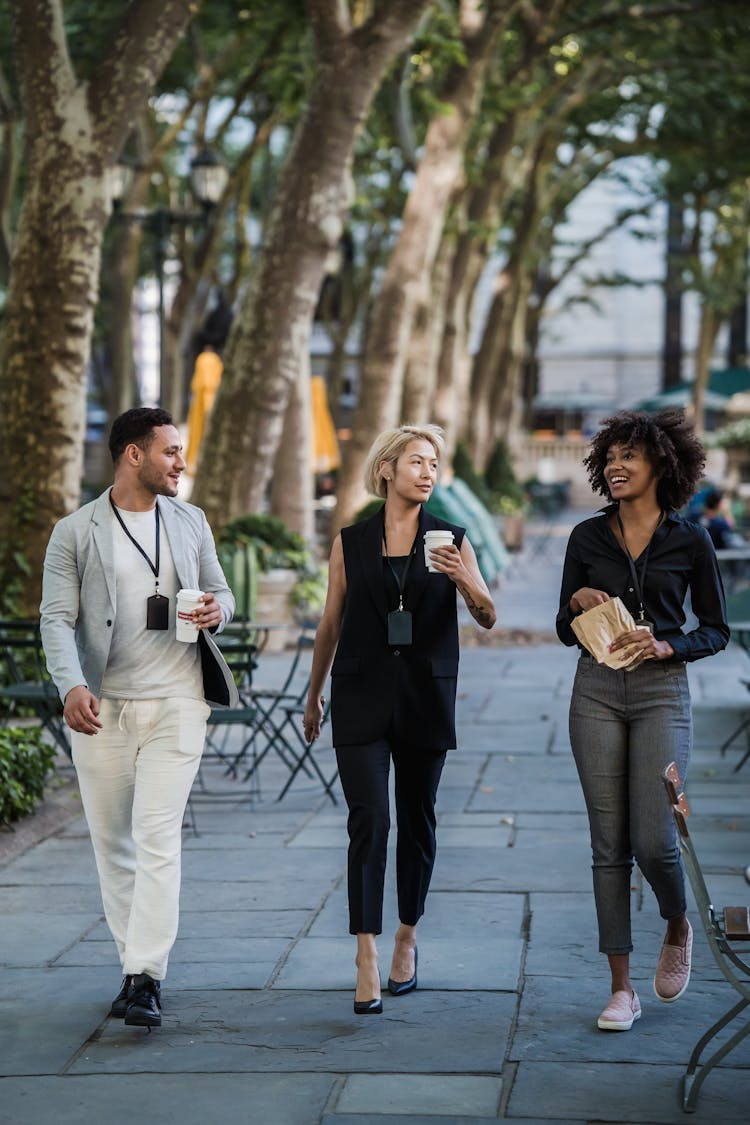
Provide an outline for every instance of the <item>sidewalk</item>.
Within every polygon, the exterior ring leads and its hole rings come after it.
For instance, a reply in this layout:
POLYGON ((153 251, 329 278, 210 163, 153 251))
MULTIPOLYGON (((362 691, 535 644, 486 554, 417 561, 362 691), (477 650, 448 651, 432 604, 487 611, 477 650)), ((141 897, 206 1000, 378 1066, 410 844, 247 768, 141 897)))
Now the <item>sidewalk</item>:
MULTIPOLYGON (((382 1017, 353 1016, 354 941, 347 933, 345 872, 346 814, 339 788, 337 808, 307 778, 297 779, 282 804, 274 801, 287 773, 279 761, 261 766, 262 794, 252 800, 196 801, 196 833, 185 832, 181 928, 165 985, 164 1027, 149 1035, 105 1016, 120 981, 113 945, 103 920, 91 848, 80 816, 0 869, 2 995, 0 1005, 0 1124, 5 1125, 131 1125, 136 1118, 153 1125, 389 1125, 486 1125, 492 1121, 666 1123, 686 1121, 679 1104, 680 1080, 696 1038, 736 998, 713 964, 703 936, 696 932, 693 980, 685 997, 673 1007, 658 1003, 650 984, 664 929, 648 887, 641 913, 634 908, 634 977, 644 1016, 629 1034, 599 1033, 594 1023, 609 990, 606 960, 597 953, 586 817, 567 739, 567 709, 576 653, 552 642, 465 646, 459 688, 460 750, 449 755, 439 795, 438 857, 426 915, 420 926, 419 990, 398 1000, 385 993, 382 1017)), ((746 703, 746 656, 733 645, 727 652, 690 668, 697 734, 690 778, 691 830, 717 903, 740 904, 750 899, 742 873, 750 858, 750 765, 734 775, 741 743, 720 759, 717 749, 746 703)), ((538 638, 553 632, 563 548, 575 513, 567 513, 528 545, 497 593, 500 625, 538 638)), ((747 1122, 750 1093, 750 1039, 707 1078, 694 1122, 747 1122)), ((390 865, 380 969, 386 976, 397 918, 390 865)), ((286 657, 264 659, 260 672, 271 681, 286 657)), ((319 754, 326 775, 335 768, 330 742, 319 754)))

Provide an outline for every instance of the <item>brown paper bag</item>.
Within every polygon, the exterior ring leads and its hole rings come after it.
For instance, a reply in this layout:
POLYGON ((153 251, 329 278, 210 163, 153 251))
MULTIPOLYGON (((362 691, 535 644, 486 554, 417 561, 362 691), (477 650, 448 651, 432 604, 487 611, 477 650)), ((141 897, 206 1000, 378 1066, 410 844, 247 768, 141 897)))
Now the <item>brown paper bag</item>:
POLYGON ((609 646, 620 634, 636 629, 636 622, 619 597, 613 597, 574 618, 571 624, 573 631, 578 639, 600 664, 604 664, 614 669, 622 669, 627 667, 633 659, 632 646, 613 652, 609 652, 609 646))

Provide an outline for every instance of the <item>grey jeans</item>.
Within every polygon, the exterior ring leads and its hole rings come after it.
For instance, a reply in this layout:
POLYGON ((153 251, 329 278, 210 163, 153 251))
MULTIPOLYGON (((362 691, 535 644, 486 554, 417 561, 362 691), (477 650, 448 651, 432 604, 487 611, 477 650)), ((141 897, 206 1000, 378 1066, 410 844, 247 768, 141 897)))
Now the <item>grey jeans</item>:
POLYGON ((692 721, 690 697, 685 664, 665 661, 647 661, 632 672, 617 671, 596 663, 588 654, 582 654, 577 667, 570 707, 570 740, 588 811, 593 861, 593 880, 599 930, 599 951, 610 955, 631 952, 630 891, 633 857, 653 890, 663 919, 670 919, 685 912, 684 876, 675 827, 661 778, 662 770, 674 759, 684 781, 691 749, 692 721))

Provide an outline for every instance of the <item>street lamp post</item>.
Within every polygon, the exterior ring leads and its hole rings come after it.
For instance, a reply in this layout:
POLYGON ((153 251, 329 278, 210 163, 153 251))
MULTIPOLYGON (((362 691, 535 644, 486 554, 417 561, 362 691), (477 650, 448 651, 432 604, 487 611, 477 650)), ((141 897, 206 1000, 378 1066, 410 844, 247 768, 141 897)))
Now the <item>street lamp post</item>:
POLYGON ((168 256, 170 235, 174 226, 188 226, 208 222, 214 208, 221 198, 228 178, 228 170, 221 160, 209 149, 204 149, 191 160, 189 175, 192 193, 202 208, 198 211, 173 210, 161 207, 151 210, 144 208, 129 212, 122 209, 122 202, 127 193, 135 171, 134 166, 126 161, 119 161, 112 172, 111 195, 114 215, 118 221, 137 224, 150 234, 153 241, 154 267, 158 290, 159 368, 160 398, 164 401, 167 380, 166 353, 165 267, 168 256))

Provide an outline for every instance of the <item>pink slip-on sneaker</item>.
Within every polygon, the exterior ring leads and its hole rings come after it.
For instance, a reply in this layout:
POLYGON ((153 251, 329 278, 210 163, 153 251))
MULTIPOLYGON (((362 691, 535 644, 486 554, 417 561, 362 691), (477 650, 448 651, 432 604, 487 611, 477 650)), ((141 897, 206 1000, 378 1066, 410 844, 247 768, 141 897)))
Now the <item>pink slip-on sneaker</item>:
POLYGON ((626 1031, 631 1029, 633 1023, 641 1017, 641 1007, 637 994, 633 991, 619 990, 612 994, 608 1004, 598 1018, 597 1024, 599 1028, 603 1030, 626 1031))
POLYGON ((662 1002, 671 1003, 680 998, 687 989, 690 977, 693 934, 692 928, 688 921, 688 933, 683 946, 663 944, 657 965, 654 980, 654 992, 662 1002))

